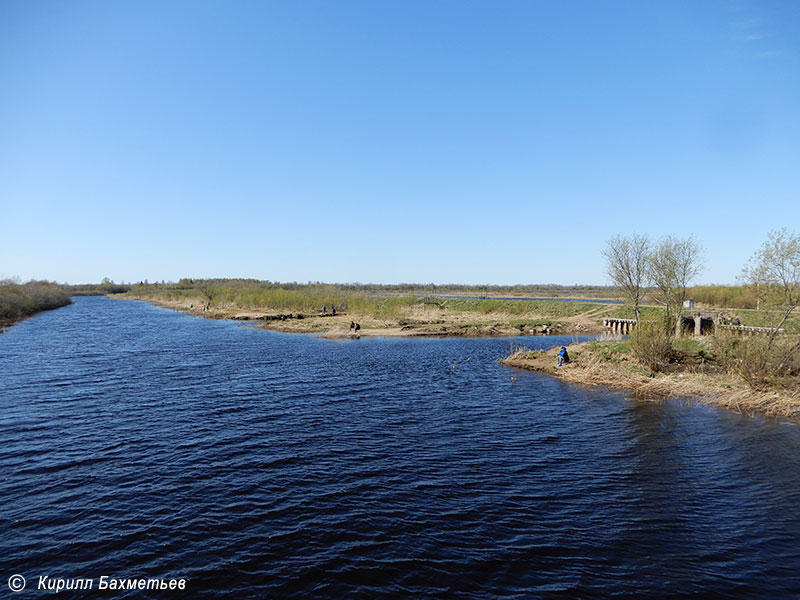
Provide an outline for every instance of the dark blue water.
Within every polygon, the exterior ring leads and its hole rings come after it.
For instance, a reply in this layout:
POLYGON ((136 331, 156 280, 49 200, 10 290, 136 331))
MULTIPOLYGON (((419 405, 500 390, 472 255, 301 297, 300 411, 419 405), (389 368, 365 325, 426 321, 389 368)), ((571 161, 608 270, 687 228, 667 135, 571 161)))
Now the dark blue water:
MULTIPOLYGON (((0 585, 17 572, 35 587, 37 577, 188 577, 187 591, 171 596, 199 598, 788 598, 800 595, 800 427, 711 409, 634 401, 616 393, 573 386, 539 375, 506 369, 495 362, 509 347, 508 339, 365 339, 342 342, 262 331, 228 322, 194 318, 141 303, 80 297, 73 306, 39 315, 0 334, 0 585)), ((170 592, 61 592, 58 597, 166 597, 170 592)), ((559 345, 566 338, 524 338, 526 344, 559 345)), ((39 597, 45 592, 27 590, 13 597, 39 597)))

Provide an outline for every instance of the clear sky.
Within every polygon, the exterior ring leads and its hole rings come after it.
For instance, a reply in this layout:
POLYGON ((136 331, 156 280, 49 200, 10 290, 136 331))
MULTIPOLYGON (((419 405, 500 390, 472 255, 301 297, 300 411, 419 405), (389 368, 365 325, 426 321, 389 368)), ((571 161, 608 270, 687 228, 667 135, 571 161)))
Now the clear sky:
POLYGON ((773 228, 800 230, 800 2, 502 2, 434 1, 37 2, 0 0, 0 277, 41 278, 71 283, 212 276, 326 282, 607 283, 600 249, 612 234, 693 235, 706 247, 706 267, 698 282, 734 283, 744 263, 773 228))

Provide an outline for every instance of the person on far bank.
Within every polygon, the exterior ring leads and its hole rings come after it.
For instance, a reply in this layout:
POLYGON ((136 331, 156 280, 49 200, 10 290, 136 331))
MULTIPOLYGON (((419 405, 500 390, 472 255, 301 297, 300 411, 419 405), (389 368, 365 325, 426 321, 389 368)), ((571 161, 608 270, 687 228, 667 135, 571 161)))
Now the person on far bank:
POLYGON ((557 356, 557 363, 559 367, 563 364, 569 363, 570 359, 566 347, 562 346, 557 356))

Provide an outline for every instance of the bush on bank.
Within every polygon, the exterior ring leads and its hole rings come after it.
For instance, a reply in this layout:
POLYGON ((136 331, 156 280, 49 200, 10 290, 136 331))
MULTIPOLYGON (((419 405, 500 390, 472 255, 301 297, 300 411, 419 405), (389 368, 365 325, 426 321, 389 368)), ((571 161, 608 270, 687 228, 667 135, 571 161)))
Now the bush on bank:
POLYGON ((764 334, 748 335, 727 331, 720 331, 713 335, 701 340, 674 336, 669 323, 657 319, 652 321, 643 321, 633 330, 627 341, 598 344, 592 348, 593 354, 605 362, 609 362, 617 353, 612 349, 624 346, 625 352, 629 352, 638 363, 653 372, 664 371, 670 363, 696 370, 704 370, 708 367, 714 372, 740 376, 753 390, 764 390, 787 387, 797 387, 800 383, 800 334, 788 333, 771 338, 764 334))
POLYGON ((71 303, 69 294, 59 285, 44 281, 34 281, 23 284, 19 284, 3 280, 0 284, 0 321, 9 322, 24 318, 40 311, 57 308, 71 303))

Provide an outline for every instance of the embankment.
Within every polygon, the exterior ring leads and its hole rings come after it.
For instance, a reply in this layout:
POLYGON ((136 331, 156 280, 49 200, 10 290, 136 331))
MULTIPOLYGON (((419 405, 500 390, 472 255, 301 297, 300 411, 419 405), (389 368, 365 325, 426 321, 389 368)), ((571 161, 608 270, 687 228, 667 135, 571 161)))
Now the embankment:
POLYGON ((42 311, 63 307, 71 303, 70 295, 59 285, 47 282, 31 282, 24 284, 17 284, 3 281, 0 285, 0 333, 8 326, 42 311))
POLYGON ((699 364, 690 360, 670 364, 665 372, 653 373, 615 349, 616 342, 586 342, 569 346, 570 363, 557 367, 557 348, 544 351, 532 351, 520 349, 500 361, 503 365, 544 373, 577 384, 606 387, 630 392, 636 398, 656 401, 677 398, 700 404, 707 404, 742 413, 761 413, 768 416, 800 420, 800 390, 795 381, 766 390, 754 390, 739 376, 719 369, 712 365, 699 364))

